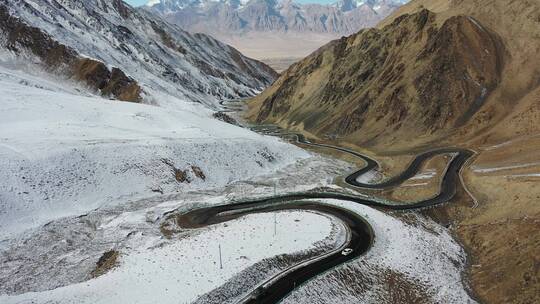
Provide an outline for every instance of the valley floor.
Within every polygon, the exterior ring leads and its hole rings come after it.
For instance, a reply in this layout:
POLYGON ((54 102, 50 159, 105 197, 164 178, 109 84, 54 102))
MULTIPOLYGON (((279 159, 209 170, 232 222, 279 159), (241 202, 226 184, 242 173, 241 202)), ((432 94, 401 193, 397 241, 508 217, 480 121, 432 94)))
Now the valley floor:
POLYGON ((340 37, 336 34, 310 33, 298 33, 290 32, 286 33, 278 32, 253 32, 240 35, 213 34, 221 40, 233 46, 247 56, 261 61, 267 64, 280 74, 291 65, 305 57, 327 43, 340 37))

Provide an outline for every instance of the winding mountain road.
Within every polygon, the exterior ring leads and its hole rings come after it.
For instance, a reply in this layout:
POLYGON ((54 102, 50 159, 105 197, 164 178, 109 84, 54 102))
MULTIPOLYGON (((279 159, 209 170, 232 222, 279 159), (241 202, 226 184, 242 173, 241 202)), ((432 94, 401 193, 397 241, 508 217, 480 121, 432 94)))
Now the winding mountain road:
POLYGON ((387 210, 411 210, 435 206, 449 201, 455 196, 459 182, 459 172, 468 159, 473 156, 473 152, 467 149, 451 148, 436 149, 419 154, 402 173, 379 183, 369 184, 358 182, 358 178, 370 171, 379 168, 379 164, 374 160, 362 154, 345 148, 324 144, 309 142, 303 135, 280 130, 277 126, 252 126, 253 131, 280 136, 292 136, 300 144, 321 147, 341 151, 360 158, 366 162, 366 166, 345 177, 345 182, 351 186, 356 187, 374 189, 386 189, 397 186, 417 174, 424 162, 437 155, 452 153, 454 156, 450 161, 442 179, 439 193, 433 197, 422 201, 399 204, 391 204, 350 194, 337 192, 311 191, 287 194, 230 203, 218 206, 197 209, 178 216, 178 221, 183 227, 196 228, 228 221, 247 214, 293 209, 304 210, 311 210, 331 215, 339 219, 348 228, 349 234, 347 241, 342 247, 324 255, 303 262, 281 273, 264 283, 244 297, 239 303, 277 303, 298 286, 326 271, 356 258, 368 251, 375 237, 369 224, 354 212, 342 208, 312 201, 316 199, 338 199, 387 210), (340 252, 345 248, 350 248, 354 251, 346 256, 340 252))

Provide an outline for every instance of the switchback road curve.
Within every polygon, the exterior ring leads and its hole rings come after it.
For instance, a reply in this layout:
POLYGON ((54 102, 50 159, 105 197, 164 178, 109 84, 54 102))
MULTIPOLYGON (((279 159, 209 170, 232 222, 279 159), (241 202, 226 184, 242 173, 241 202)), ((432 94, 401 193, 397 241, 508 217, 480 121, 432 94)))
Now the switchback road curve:
POLYGON ((335 192, 313 191, 286 194, 235 202, 218 206, 200 208, 181 215, 176 215, 177 221, 182 227, 191 228, 202 227, 228 221, 248 214, 292 209, 311 210, 330 215, 339 219, 347 227, 349 234, 347 241, 342 248, 327 254, 303 262, 283 272, 261 285, 242 299, 239 303, 277 303, 298 286, 324 272, 358 257, 368 251, 375 237, 369 224, 354 212, 341 208, 312 201, 318 199, 338 199, 387 210, 412 210, 435 206, 449 201, 455 196, 459 182, 459 172, 464 165, 474 154, 471 150, 456 148, 448 148, 436 149, 419 154, 415 158, 403 172, 380 183, 370 184, 358 182, 358 178, 370 171, 379 168, 379 164, 374 160, 360 153, 341 147, 310 142, 303 135, 284 131, 274 126, 269 125, 251 127, 257 132, 285 137, 292 137, 301 144, 326 148, 348 153, 365 161, 366 166, 345 177, 345 182, 354 187, 374 189, 386 189, 397 186, 417 174, 425 161, 437 155, 452 153, 454 157, 450 160, 441 182, 439 193, 433 197, 422 201, 399 204, 391 204, 346 193, 335 192), (354 250, 350 255, 341 255, 341 249, 346 247, 354 250))

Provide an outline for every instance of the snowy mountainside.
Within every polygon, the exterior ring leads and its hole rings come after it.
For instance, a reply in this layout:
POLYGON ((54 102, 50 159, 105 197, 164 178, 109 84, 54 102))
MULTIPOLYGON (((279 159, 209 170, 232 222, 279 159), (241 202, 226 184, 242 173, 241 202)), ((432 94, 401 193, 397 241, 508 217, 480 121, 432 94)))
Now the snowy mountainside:
MULTIPOLYGON (((11 29, 7 24, 1 29, 4 33, 4 48, 21 56, 38 56, 40 45, 28 50, 20 47, 20 41, 37 37, 36 28, 53 39, 62 47, 74 50, 80 58, 87 58, 101 62, 110 70, 115 67, 137 82, 142 89, 140 95, 144 102, 161 104, 154 93, 159 92, 178 97, 183 100, 201 102, 211 106, 220 100, 251 96, 260 91, 272 82, 276 75, 274 71, 262 63, 245 57, 233 48, 203 34, 191 34, 162 20, 149 12, 134 9, 120 0, 109 1, 97 0, 82 1, 78 0, 0 0, 0 8, 4 10, 9 18, 22 24, 11 29), (29 37, 18 37, 22 25, 31 27, 29 37), (11 47, 5 47, 6 41, 12 43, 11 47)), ((77 65, 74 74, 86 72, 88 65, 77 65)))
POLYGON ((271 172, 308 155, 300 149, 274 138, 264 137, 249 131, 211 118, 212 112, 202 105, 170 101, 183 108, 176 110, 132 103, 121 103, 100 98, 80 96, 75 89, 62 87, 56 80, 47 81, 42 78, 0 66, 0 92, 2 96, 0 112, 0 201, 0 239, 30 227, 36 227, 59 217, 81 214, 98 207, 126 202, 135 199, 191 190, 216 188, 237 180, 271 172))

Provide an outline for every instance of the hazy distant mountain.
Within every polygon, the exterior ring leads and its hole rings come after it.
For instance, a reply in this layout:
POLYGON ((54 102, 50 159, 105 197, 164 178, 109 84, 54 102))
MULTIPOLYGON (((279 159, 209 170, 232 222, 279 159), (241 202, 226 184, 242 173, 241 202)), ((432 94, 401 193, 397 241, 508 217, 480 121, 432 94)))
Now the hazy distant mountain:
POLYGON ((342 0, 331 5, 309 4, 299 4, 289 0, 194 0, 151 0, 146 7, 164 16, 168 20, 189 31, 211 33, 243 33, 255 31, 304 32, 341 34, 351 34, 365 27, 372 26, 409 0, 342 0))

